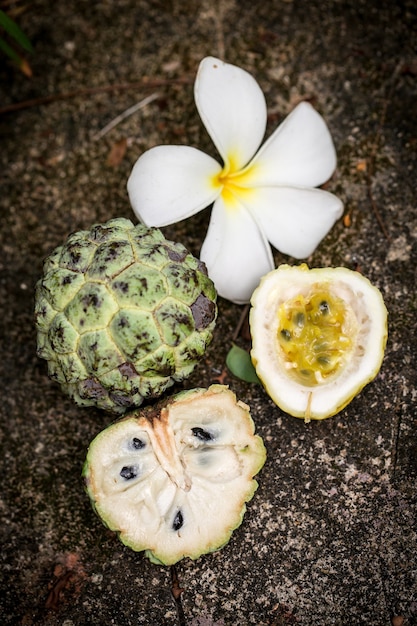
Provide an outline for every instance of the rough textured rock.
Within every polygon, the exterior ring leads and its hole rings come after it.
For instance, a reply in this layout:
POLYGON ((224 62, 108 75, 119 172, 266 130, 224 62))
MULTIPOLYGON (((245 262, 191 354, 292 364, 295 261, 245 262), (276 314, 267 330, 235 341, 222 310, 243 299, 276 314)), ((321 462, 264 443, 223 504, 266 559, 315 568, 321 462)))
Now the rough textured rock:
MULTIPOLYGON (((145 0, 50 2, 39 0, 28 4, 16 19, 34 44, 33 78, 27 79, 2 59, 0 71, 0 254, 1 439, 2 493, 0 505, 2 541, 0 611, 2 624, 43 625, 239 625, 374 626, 417 623, 417 549, 416 276, 417 245, 416 148, 416 8, 412 0, 284 1, 235 0, 168 2, 145 0), (279 411, 261 388, 222 375, 226 356, 241 315, 241 308, 221 300, 216 334, 205 359, 187 382, 187 387, 208 386, 220 376, 249 407, 267 447, 268 459, 259 477, 260 486, 241 526, 223 551, 177 565, 176 571, 155 566, 123 546, 97 519, 83 490, 81 471, 89 441, 108 424, 108 416, 96 410, 76 408, 48 378, 45 363, 36 358, 32 295, 44 258, 71 232, 117 216, 134 219, 127 200, 126 180, 139 153, 155 144, 186 143, 217 155, 199 120, 193 101, 192 86, 199 60, 211 53, 252 71, 266 93, 269 112, 268 134, 301 99, 308 99, 323 114, 333 134, 340 164, 327 188, 344 198, 345 215, 308 262, 312 265, 342 265, 360 269, 383 291, 389 314, 389 336, 385 360, 378 378, 336 417, 308 425, 279 411), (126 109, 155 92, 158 98, 102 136, 100 131, 126 109)), ((210 213, 206 211, 163 232, 198 255, 210 213)), ((276 262, 293 262, 277 253, 276 262)), ((248 347, 242 334, 238 344, 248 347)))

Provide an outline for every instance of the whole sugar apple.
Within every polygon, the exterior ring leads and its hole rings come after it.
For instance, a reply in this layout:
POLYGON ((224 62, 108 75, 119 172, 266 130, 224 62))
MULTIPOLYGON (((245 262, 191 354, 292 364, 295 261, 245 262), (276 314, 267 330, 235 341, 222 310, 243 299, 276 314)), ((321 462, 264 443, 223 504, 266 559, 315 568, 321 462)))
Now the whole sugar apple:
POLYGON ((203 263, 190 254, 183 245, 166 240, 160 230, 137 225, 126 219, 118 218, 73 234, 45 260, 43 277, 37 282, 35 313, 37 332, 38 355, 47 360, 49 377, 61 384, 63 390, 80 406, 95 406, 116 414, 122 414, 128 409, 140 406, 143 400, 160 396, 168 387, 190 375, 211 341, 217 313, 215 289, 203 263))
POLYGON ((228 542, 234 529, 241 524, 246 508, 258 485, 254 477, 261 469, 267 457, 262 438, 254 433, 254 424, 247 405, 237 400, 235 395, 225 386, 213 385, 207 389, 198 389, 182 392, 153 406, 138 409, 99 433, 90 444, 83 471, 89 496, 96 512, 107 526, 118 533, 121 541, 135 551, 143 551, 153 563, 171 565, 185 557, 195 559, 201 555, 219 549, 228 542))

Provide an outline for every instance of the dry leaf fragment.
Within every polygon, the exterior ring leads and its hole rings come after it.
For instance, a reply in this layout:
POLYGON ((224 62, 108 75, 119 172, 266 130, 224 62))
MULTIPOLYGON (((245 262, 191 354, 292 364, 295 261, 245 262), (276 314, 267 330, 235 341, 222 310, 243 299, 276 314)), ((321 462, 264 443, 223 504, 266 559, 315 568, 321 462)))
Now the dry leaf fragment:
POLYGON ((30 65, 26 59, 22 58, 21 58, 19 63, 19 67, 21 71, 27 78, 31 78, 33 74, 32 69, 30 65))
POLYGON ((113 144, 110 150, 107 160, 107 165, 111 167, 116 168, 119 166, 125 155, 127 147, 127 138, 125 137, 118 141, 113 144))

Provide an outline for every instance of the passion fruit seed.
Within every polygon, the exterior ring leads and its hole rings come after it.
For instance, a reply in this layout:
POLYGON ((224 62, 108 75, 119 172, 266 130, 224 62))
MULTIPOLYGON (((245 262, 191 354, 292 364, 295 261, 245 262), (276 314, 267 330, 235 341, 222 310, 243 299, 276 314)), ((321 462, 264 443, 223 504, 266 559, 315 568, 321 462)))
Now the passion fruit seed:
POLYGON ((293 298, 282 303, 277 310, 278 322, 277 336, 278 342, 278 348, 290 375, 296 379, 301 385, 312 386, 320 384, 342 370, 354 347, 357 330, 354 317, 346 302, 329 291, 328 285, 321 283, 316 283, 311 289, 307 295, 300 294, 293 298))

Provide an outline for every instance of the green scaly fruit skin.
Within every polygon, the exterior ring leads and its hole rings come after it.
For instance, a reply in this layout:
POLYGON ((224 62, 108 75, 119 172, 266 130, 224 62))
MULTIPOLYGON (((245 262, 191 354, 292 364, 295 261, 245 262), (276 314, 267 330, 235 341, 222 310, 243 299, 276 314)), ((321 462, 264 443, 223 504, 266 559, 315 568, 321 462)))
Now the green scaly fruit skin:
MULTIPOLYGON (((93 509, 104 525, 116 533, 123 544, 135 551, 142 551, 151 562, 158 565, 171 565, 186 557, 194 560, 205 554, 220 550, 229 542, 234 530, 240 526, 246 512, 246 503, 252 499, 258 487, 258 483, 254 477, 262 468, 266 460, 266 450, 262 438, 255 434, 255 426, 247 405, 237 400, 235 395, 227 386, 214 384, 207 389, 199 388, 183 391, 125 415, 100 432, 90 444, 82 474, 85 481, 85 488, 93 509), (169 434, 173 428, 181 444, 173 454, 183 454, 189 444, 189 428, 195 423, 215 425, 219 428, 219 449, 233 448, 240 459, 239 464, 244 482, 233 483, 230 498, 226 496, 219 509, 215 504, 209 515, 203 514, 202 526, 209 528, 214 521, 211 516, 216 509, 215 519, 222 516, 229 503, 229 499, 234 501, 223 526, 208 538, 197 523, 196 529, 197 543, 193 542, 178 547, 176 537, 168 549, 165 542, 160 543, 152 532, 143 528, 140 521, 140 508, 146 500, 145 508, 155 509, 150 499, 165 500, 154 483, 152 488, 141 482, 133 489, 128 513, 121 515, 130 486, 120 492, 113 466, 124 463, 126 458, 126 445, 120 449, 122 432, 138 433, 142 430, 159 431, 161 422, 165 424, 163 438, 156 436, 155 445, 166 452, 170 447, 169 434), (178 417, 178 410, 182 420, 182 436, 176 431, 174 411, 178 417), (233 434, 223 439, 222 428, 233 429, 233 434), (121 492, 123 497, 119 502, 115 499, 121 492), (139 540, 134 536, 138 531, 140 536, 139 540)), ((150 482, 156 480, 156 471, 147 472, 145 461, 138 463, 150 482)), ((216 442, 200 442, 202 454, 216 442)), ((199 494, 206 501, 211 492, 207 485, 199 494)), ((191 474, 190 501, 196 503, 193 481, 191 474)), ((226 483, 234 478, 227 472, 223 475, 226 483)), ((179 464, 187 469, 186 455, 179 464)), ((167 523, 166 514, 162 513, 161 524, 167 523)), ((217 479, 218 494, 223 493, 217 479)), ((191 447, 198 447, 198 443, 191 443, 191 447)))
POLYGON ((45 260, 43 274, 36 287, 35 308, 38 356, 48 361, 48 373, 79 406, 95 406, 118 415, 141 405, 144 399, 158 398, 166 389, 190 375, 211 341, 217 315, 216 292, 204 265, 180 244, 166 240, 160 230, 133 224, 130 220, 118 218, 73 234, 45 260))

